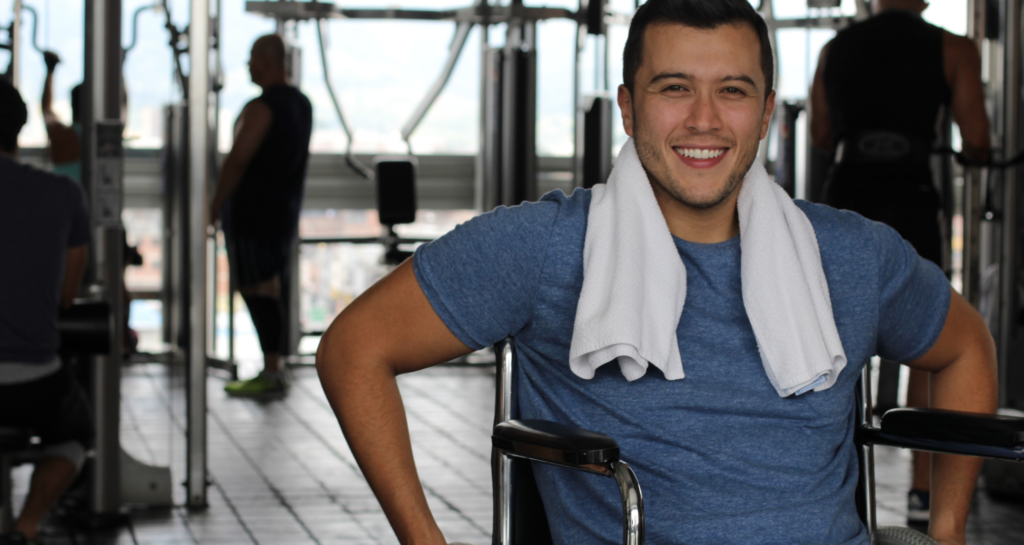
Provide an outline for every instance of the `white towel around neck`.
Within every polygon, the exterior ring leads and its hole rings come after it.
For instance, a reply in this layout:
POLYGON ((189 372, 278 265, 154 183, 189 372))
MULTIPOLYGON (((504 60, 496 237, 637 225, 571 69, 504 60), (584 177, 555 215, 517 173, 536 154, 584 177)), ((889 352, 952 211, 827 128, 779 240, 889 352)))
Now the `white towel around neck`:
MULTIPOLYGON (((649 363, 660 369, 669 381, 685 378, 676 331, 686 299, 686 271, 632 142, 630 138, 622 149, 607 183, 593 186, 584 250, 584 280, 576 315, 570 351, 570 369, 581 378, 592 379, 597 368, 616 359, 625 378, 632 381, 645 375, 649 363)), ((746 175, 738 199, 741 257, 742 299, 756 338, 763 366, 770 381, 781 397, 831 388, 847 362, 836 326, 816 237, 810 221, 783 190, 769 179, 763 167, 756 161, 746 175)))

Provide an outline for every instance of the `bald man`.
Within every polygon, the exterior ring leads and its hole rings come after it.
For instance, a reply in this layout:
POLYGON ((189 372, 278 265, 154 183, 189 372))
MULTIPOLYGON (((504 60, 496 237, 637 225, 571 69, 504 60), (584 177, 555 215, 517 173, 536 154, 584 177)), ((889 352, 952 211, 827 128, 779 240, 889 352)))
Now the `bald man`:
POLYGON ((288 82, 286 68, 286 47, 279 35, 268 35, 259 38, 252 47, 249 66, 252 81, 263 89, 263 93, 244 107, 235 124, 233 145, 221 169, 217 189, 209 210, 210 224, 216 224, 220 218, 227 243, 231 275, 250 312, 264 356, 264 370, 254 379, 227 383, 224 390, 231 395, 268 399, 284 396, 290 382, 280 360, 285 329, 281 296, 282 280, 288 270, 290 250, 297 232, 307 166, 312 123, 312 107, 306 96, 288 82))
MULTIPOLYGON (((810 96, 812 144, 833 154, 835 160, 823 195, 826 203, 837 208, 849 209, 895 228, 922 256, 945 268, 941 219, 942 201, 934 186, 929 164, 930 150, 936 146, 939 116, 950 108, 959 127, 965 154, 974 161, 986 161, 989 156, 989 124, 984 107, 984 93, 980 75, 980 56, 972 41, 922 21, 921 14, 929 5, 921 0, 874 0, 872 19, 846 28, 822 49, 810 96)), ((908 495, 908 521, 927 523, 931 472, 930 454, 915 451, 912 489, 908 495)), ((911 370, 907 405, 927 408, 929 401, 929 376, 926 372, 911 370)))

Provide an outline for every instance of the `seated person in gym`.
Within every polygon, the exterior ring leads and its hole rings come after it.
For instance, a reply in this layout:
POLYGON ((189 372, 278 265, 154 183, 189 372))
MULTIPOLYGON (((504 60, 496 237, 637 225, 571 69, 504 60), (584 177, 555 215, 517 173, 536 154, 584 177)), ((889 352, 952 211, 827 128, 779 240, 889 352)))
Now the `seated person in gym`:
MULTIPOLYGON (((636 473, 644 496, 647 543, 729 543, 868 544, 870 539, 855 506, 858 460, 853 440, 855 387, 863 366, 876 354, 933 373, 933 407, 978 412, 996 409, 994 344, 980 316, 951 287, 940 269, 922 258, 890 228, 852 213, 788 198, 755 160, 775 105, 772 52, 765 23, 746 0, 650 0, 635 11, 624 52, 623 84, 617 93, 627 140, 607 183, 484 214, 431 243, 346 308, 322 339, 316 360, 322 383, 353 453, 402 543, 439 545, 445 542, 420 487, 395 376, 434 365, 514 335, 518 349, 518 401, 521 417, 547 419, 610 435, 636 473)), ((533 467, 555 544, 621 544, 621 500, 613 480, 536 463, 533 467)), ((931 536, 945 544, 962 543, 979 460, 937 455, 934 470, 931 536)))
POLYGON ((213 225, 222 217, 232 279, 244 299, 256 330, 264 357, 264 370, 254 379, 227 383, 224 390, 230 395, 263 398, 284 395, 290 383, 286 369, 280 362, 285 329, 281 291, 286 288, 292 245, 297 234, 307 166, 312 125, 312 107, 306 96, 289 82, 287 77, 285 44, 279 35, 266 35, 258 39, 252 47, 249 68, 253 82, 262 88, 263 93, 244 107, 235 124, 234 142, 221 170, 215 195, 210 204, 209 219, 213 225))
POLYGON ((74 480, 83 463, 93 435, 91 409, 84 392, 57 355, 59 336, 57 326, 58 309, 70 306, 78 291, 87 260, 90 231, 83 190, 69 178, 22 165, 16 161, 17 136, 26 120, 26 107, 17 90, 0 78, 0 427, 28 428, 42 440, 43 455, 33 473, 29 493, 12 532, 0 538, 1 544, 34 543, 43 516, 74 480))

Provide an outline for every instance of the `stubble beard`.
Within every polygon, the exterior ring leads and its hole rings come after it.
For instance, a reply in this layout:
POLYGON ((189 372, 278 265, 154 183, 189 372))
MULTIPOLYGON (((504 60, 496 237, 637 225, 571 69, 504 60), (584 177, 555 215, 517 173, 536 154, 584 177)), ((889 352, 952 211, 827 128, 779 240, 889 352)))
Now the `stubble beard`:
MULTIPOLYGON (((717 194, 702 200, 690 195, 681 184, 666 183, 672 178, 668 165, 664 164, 655 139, 649 138, 643 126, 636 123, 636 116, 634 111, 634 129, 636 150, 642 166, 647 174, 648 178, 652 181, 666 193, 685 206, 699 210, 707 210, 712 209, 720 205, 730 197, 742 184, 744 178, 755 160, 758 147, 755 141, 753 146, 748 146, 744 155, 740 157, 721 190, 717 194)), ((736 150, 735 146, 730 146, 730 150, 736 150)))

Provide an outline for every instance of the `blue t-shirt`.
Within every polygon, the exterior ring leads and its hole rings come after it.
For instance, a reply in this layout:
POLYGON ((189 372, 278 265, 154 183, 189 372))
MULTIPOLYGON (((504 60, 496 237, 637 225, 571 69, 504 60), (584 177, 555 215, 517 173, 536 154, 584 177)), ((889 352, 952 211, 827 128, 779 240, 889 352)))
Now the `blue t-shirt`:
MULTIPOLYGON (((653 365, 641 379, 628 383, 615 363, 602 366, 591 381, 574 376, 568 365, 574 319, 583 281, 583 251, 591 192, 579 189, 569 197, 556 190, 537 202, 499 210, 477 217, 419 250, 413 258, 417 279, 433 307, 450 330, 469 347, 482 348, 512 334, 517 339, 520 418, 552 419, 609 435, 619 443, 622 457, 635 469, 644 497, 647 542, 656 544, 741 543, 867 544, 868 538, 856 510, 857 457, 853 442, 855 385, 864 364, 876 354, 895 361, 910 361, 924 354, 938 338, 951 300, 949 282, 936 266, 924 260, 893 229, 851 213, 797 200, 816 230, 836 323, 849 362, 832 389, 781 399, 767 378, 741 298, 739 237, 717 244, 697 244, 674 238, 687 270, 687 298, 677 332, 687 378, 669 382, 653 365)), ((535 463, 537 480, 556 544, 621 543, 621 502, 613 479, 535 463)))

